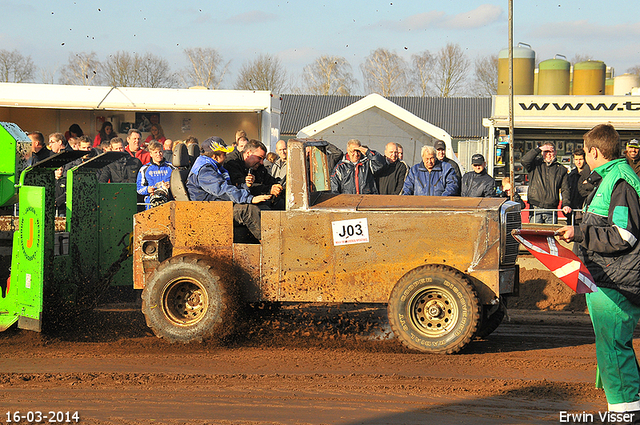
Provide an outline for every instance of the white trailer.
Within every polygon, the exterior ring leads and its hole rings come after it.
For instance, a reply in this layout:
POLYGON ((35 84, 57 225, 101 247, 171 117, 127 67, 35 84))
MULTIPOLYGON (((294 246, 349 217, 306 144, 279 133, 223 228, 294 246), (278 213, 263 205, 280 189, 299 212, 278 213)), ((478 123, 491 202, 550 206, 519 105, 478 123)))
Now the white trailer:
MULTIPOLYGON (((559 161, 571 168, 572 152, 583 145, 583 135, 597 124, 611 123, 621 135, 621 143, 623 147, 631 138, 640 138, 640 96, 555 96, 519 95, 514 97, 514 165, 517 185, 525 183, 526 173, 520 163, 520 157, 534 147, 546 141, 551 141, 555 143, 559 161)), ((504 155, 502 165, 496 156, 501 147, 500 143, 507 140, 509 129, 509 96, 494 96, 492 103, 492 116, 483 120, 483 125, 489 129, 490 151, 487 160, 489 169, 494 171, 494 177, 498 178, 504 173, 509 174, 508 154, 504 155)))
MULTIPOLYGON (((117 133, 125 133, 128 126, 136 124, 136 119, 145 114, 157 115, 167 138, 178 141, 192 134, 201 141, 213 135, 223 138, 229 144, 235 140, 235 131, 241 129, 245 130, 249 138, 261 140, 266 146, 274 149, 280 134, 280 97, 267 91, 141 88, 89 86, 73 86, 46 84, 0 83, 0 121, 15 123, 27 132, 39 131, 46 135, 53 132, 64 132, 75 122, 93 139, 99 130, 102 121, 111 121, 117 133)), ((143 140, 150 133, 143 132, 143 140)))

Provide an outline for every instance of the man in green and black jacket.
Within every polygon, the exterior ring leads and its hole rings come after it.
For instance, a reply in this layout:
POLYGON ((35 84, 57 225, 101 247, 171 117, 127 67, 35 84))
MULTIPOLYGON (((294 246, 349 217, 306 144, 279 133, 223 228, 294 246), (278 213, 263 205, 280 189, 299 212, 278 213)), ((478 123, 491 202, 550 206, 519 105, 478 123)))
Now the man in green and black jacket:
POLYGON ((605 390, 609 411, 634 413, 632 423, 640 423, 640 372, 633 348, 633 332, 640 318, 640 212, 640 180, 624 158, 620 159, 620 138, 616 130, 609 124, 600 124, 584 135, 586 160, 593 171, 589 179, 596 187, 587 198, 583 220, 578 226, 564 226, 559 231, 567 242, 574 241, 574 251, 587 267, 598 287, 598 291, 585 295, 596 338, 596 351, 598 368, 597 383, 605 390))

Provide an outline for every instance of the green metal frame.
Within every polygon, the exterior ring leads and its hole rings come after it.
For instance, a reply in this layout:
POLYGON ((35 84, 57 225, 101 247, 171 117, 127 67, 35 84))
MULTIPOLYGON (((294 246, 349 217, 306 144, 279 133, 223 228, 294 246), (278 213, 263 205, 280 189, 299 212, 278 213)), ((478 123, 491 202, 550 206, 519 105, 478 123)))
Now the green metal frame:
POLYGON ((129 235, 133 229, 133 216, 136 212, 137 201, 135 184, 110 184, 98 183, 96 171, 121 157, 122 153, 113 152, 100 155, 70 169, 67 174, 67 197, 66 232, 55 233, 55 189, 54 170, 65 164, 82 156, 84 152, 74 151, 55 155, 25 170, 20 176, 19 191, 19 228, 14 234, 12 256, 11 277, 0 298, 0 332, 17 322, 20 328, 41 331, 43 322, 43 315, 74 311, 93 306, 101 292, 113 282, 119 285, 131 285, 133 281, 131 257, 123 261, 123 250, 129 244, 129 235), (61 248, 68 245, 68 250, 61 248))
POLYGON ((18 174, 18 159, 17 146, 18 142, 31 142, 28 137, 17 125, 10 123, 0 122, 0 152, 3 152, 0 156, 0 206, 16 203, 17 199, 16 179, 18 174))

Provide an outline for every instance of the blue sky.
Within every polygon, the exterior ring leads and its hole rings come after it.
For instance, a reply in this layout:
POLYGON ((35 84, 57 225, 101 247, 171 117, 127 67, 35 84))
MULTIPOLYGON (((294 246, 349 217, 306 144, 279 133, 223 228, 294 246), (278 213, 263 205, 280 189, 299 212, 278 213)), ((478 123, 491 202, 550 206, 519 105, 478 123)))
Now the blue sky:
MULTIPOLYGON (((380 47, 395 51, 407 59, 413 54, 429 50, 432 54, 450 42, 459 44, 471 59, 497 53, 508 44, 508 1, 477 2, 466 0, 449 1, 362 0, 340 1, 244 1, 146 0, 72 1, 0 0, 0 9, 4 15, 0 29, 0 48, 11 50, 16 49, 32 58, 38 67, 53 69, 66 63, 70 53, 95 51, 102 61, 108 54, 121 50, 143 53, 150 52, 168 59, 175 71, 185 65, 182 49, 189 47, 215 47, 232 66, 222 86, 232 88, 240 65, 262 53, 277 55, 291 74, 299 74, 304 66, 323 54, 344 56, 352 65, 354 77, 361 80, 359 65, 370 52, 380 47)), ((514 0, 514 41, 530 44, 540 60, 550 59, 557 53, 572 59, 576 54, 589 55, 613 67, 617 76, 640 63, 640 16, 634 2, 582 0, 532 1, 514 0)))

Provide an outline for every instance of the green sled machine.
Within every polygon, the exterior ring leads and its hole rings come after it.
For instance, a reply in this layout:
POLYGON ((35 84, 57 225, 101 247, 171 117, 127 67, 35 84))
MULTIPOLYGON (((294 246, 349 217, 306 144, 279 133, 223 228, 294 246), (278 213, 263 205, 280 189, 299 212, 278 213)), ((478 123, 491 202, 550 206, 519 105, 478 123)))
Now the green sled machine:
POLYGON ((24 147, 32 145, 28 136, 15 124, 0 122, 0 203, 3 213, 0 217, 0 260, 5 265, 0 276, 0 332, 17 323, 18 328, 40 331, 73 317, 81 312, 95 307, 112 286, 132 286, 132 261, 128 250, 137 200, 135 184, 125 183, 99 183, 97 177, 97 171, 126 154, 119 152, 107 152, 89 159, 84 151, 61 152, 24 169, 24 147), (55 194, 56 189, 55 170, 67 166, 66 176, 66 217, 56 217, 55 194))

